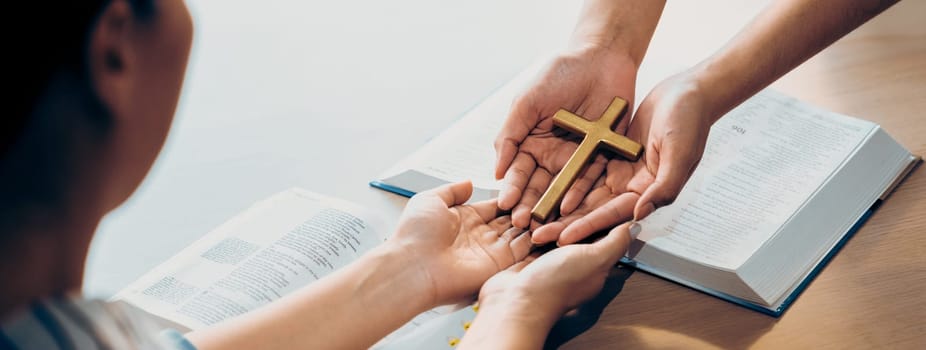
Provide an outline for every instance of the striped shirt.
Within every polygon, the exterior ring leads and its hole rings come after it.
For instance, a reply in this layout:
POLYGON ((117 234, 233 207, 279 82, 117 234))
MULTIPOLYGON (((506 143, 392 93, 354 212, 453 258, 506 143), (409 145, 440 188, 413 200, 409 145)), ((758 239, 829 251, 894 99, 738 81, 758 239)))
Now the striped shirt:
POLYGON ((34 303, 30 307, 3 319, 0 328, 0 349, 22 349, 74 350, 81 349, 103 350, 116 349, 159 350, 195 350, 194 346, 176 330, 161 328, 152 316, 126 303, 63 297, 34 303))

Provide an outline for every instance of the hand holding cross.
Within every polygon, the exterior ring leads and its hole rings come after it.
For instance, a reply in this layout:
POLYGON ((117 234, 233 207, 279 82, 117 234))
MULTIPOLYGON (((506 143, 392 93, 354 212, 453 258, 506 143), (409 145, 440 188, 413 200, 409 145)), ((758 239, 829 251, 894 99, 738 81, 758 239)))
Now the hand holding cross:
POLYGON ((643 146, 611 130, 625 114, 628 108, 626 101, 619 97, 615 97, 605 111, 597 121, 591 121, 563 109, 556 112, 553 119, 554 125, 584 136, 582 141, 561 171, 556 175, 551 184, 531 212, 531 217, 540 222, 545 222, 554 208, 560 204, 566 192, 573 184, 581 171, 593 156, 600 146, 610 149, 628 160, 635 161, 639 158, 643 150, 643 146))

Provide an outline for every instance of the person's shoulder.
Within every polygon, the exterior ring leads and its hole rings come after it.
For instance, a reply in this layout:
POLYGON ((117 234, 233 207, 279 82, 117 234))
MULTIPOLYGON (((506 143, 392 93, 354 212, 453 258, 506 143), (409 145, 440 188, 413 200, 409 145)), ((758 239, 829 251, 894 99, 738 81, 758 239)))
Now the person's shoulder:
POLYGON ((96 299, 86 299, 78 297, 61 297, 35 302, 2 322, 0 326, 0 349, 134 349, 145 350, 152 349, 195 350, 194 346, 178 331, 161 327, 153 316, 124 302, 112 302, 96 299))

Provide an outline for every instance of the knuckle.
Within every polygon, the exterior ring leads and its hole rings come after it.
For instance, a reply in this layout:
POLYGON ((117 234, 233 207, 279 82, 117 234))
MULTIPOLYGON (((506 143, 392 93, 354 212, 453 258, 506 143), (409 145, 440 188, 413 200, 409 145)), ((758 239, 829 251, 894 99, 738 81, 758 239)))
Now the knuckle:
POLYGON ((518 167, 514 166, 509 169, 509 173, 512 177, 519 178, 526 178, 530 176, 531 174, 525 169, 518 167))
POLYGON ((575 181, 571 188, 566 194, 567 196, 571 194, 575 195, 579 195, 587 190, 590 186, 590 180, 584 178, 580 178, 575 181))
POLYGON ((539 198, 541 194, 539 190, 535 188, 531 187, 527 187, 524 191, 524 198, 527 199, 539 198))
POLYGON ((628 216, 625 210, 618 206, 613 205, 608 208, 610 212, 608 218, 608 222, 609 226, 618 220, 619 220, 628 216))

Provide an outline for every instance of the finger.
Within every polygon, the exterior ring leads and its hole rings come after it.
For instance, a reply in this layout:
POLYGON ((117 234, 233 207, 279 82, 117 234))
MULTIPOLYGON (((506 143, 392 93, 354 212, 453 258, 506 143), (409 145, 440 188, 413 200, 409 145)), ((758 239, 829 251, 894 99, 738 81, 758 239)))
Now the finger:
POLYGON ((606 157, 600 155, 595 158, 594 162, 584 169, 580 176, 570 188, 565 195, 561 205, 560 212, 562 216, 570 215, 581 203, 584 198, 592 188, 605 169, 608 161, 606 157))
POLYGON ((471 196, 473 189, 472 183, 469 180, 460 182, 443 185, 434 189, 420 193, 424 196, 435 196, 439 198, 449 207, 464 204, 471 196))
POLYGON ((632 218, 634 205, 636 204, 639 197, 636 193, 628 192, 620 195, 567 226, 560 235, 557 244, 564 245, 575 243, 601 230, 605 229, 632 218))
POLYGON ((536 125, 538 121, 537 117, 531 111, 529 98, 523 97, 519 97, 513 103, 508 116, 495 140, 496 160, 496 164, 495 175, 496 179, 501 179, 518 152, 518 149, 520 145, 536 125))
MULTIPOLYGON (((527 231, 523 229, 509 226, 506 228, 499 228, 492 231, 496 236, 490 237, 486 237, 492 240, 490 251, 495 253, 490 253, 500 270, 502 270, 523 259, 526 253, 523 254, 519 251, 515 252, 515 241, 527 231), (506 259, 504 255, 507 254, 510 258, 506 259)), ((518 249, 524 249, 519 246, 518 249)))
POLYGON ((480 218, 483 222, 487 223, 497 218, 502 215, 505 211, 500 210, 496 204, 496 200, 487 200, 475 203, 469 204, 468 207, 472 208, 480 218))
POLYGON ((528 255, 527 257, 517 263, 514 264, 506 270, 517 273, 521 271, 541 255, 537 253, 533 253, 528 255))
POLYGON ((560 217, 556 221, 548 223, 533 230, 533 242, 538 245, 544 244, 558 240, 563 230, 575 221, 583 217, 596 208, 602 203, 605 203, 611 199, 613 195, 608 187, 601 186, 603 180, 599 178, 598 185, 584 199, 582 209, 569 215, 560 217))
POLYGON ((499 240, 507 242, 512 242, 512 241, 528 231, 524 229, 515 227, 509 227, 504 229, 499 236, 499 240))
POLYGON ((540 226, 541 228, 543 224, 533 219, 533 217, 531 217, 530 220, 530 226, 529 230, 533 231, 539 228, 540 226))
POLYGON ((559 220, 540 226, 532 231, 531 240, 533 244, 540 245, 546 244, 557 240, 560 234, 567 225, 563 222, 559 220))
POLYGON ((535 171, 524 191, 520 201, 512 212, 512 221, 515 227, 527 228, 531 223, 531 211, 549 185, 551 180, 551 175, 546 170, 541 168, 535 171))
POLYGON ((641 220, 649 215, 659 207, 671 204, 676 198, 684 186, 701 156, 695 145, 683 145, 667 141, 654 157, 658 159, 658 165, 656 169, 656 177, 653 183, 644 191, 634 209, 634 220, 641 220))
MULTIPOLYGON (((604 266, 612 266, 617 263, 620 258, 625 255, 632 239, 631 228, 635 223, 628 222, 614 228, 604 237, 596 242, 592 243, 593 255, 599 258, 599 262, 604 266)), ((639 229, 638 224, 635 229, 639 229)))
POLYGON ((529 255, 531 250, 533 246, 531 242, 531 233, 524 231, 516 237, 510 241, 509 245, 511 249, 513 255, 516 261, 522 261, 529 255))
MULTIPOLYGON (((499 237, 503 236, 505 232, 512 228, 510 216, 506 215, 493 219, 488 222, 488 226, 493 230, 498 233, 503 233, 499 237)), ((523 229, 517 228, 519 230, 523 233, 523 229)), ((505 240, 507 241, 511 239, 505 240)))
POLYGON ((509 210, 515 206, 521 197, 523 191, 536 167, 536 163, 532 157, 526 153, 518 153, 505 173, 503 182, 499 193, 498 202, 499 208, 503 210, 509 210))

